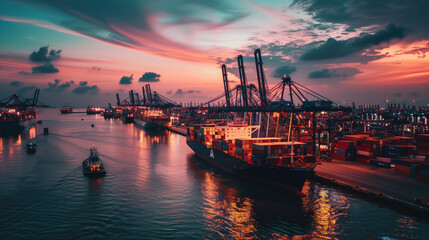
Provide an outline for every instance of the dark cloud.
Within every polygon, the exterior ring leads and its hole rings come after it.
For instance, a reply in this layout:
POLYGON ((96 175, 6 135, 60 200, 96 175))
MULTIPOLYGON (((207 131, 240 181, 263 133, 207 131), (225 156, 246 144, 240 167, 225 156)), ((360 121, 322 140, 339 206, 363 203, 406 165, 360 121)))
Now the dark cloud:
POLYGON ((324 78, 346 78, 351 77, 361 72, 359 69, 347 67, 345 68, 323 69, 322 70, 310 72, 308 77, 311 78, 315 79, 324 78))
POLYGON ((162 75, 153 72, 145 72, 139 80, 139 82, 157 82, 161 80, 159 79, 161 76, 162 75))
POLYGON ((304 52, 300 58, 300 60, 321 60, 345 57, 353 53, 361 52, 366 49, 380 44, 389 42, 394 39, 402 39, 406 34, 404 28, 396 27, 395 24, 388 24, 385 29, 379 31, 374 34, 365 34, 359 37, 352 38, 345 40, 338 40, 338 41, 333 38, 328 39, 326 42, 315 48, 304 52))
POLYGON ((414 91, 412 92, 411 92, 408 94, 412 97, 414 97, 414 98, 419 96, 418 92, 414 91))
POLYGON ((32 73, 24 71, 20 71, 19 74, 26 75, 32 75, 32 73))
POLYGON ((427 46, 421 47, 415 47, 412 49, 404 52, 404 54, 410 54, 417 55, 418 58, 424 58, 426 57, 426 53, 429 52, 429 42, 425 45, 427 46))
POLYGON ((80 83, 79 81, 79 86, 74 89, 73 88, 73 93, 78 94, 87 94, 87 93, 92 95, 94 94, 98 94, 100 90, 97 85, 89 86, 87 81, 81 81, 80 83))
POLYGON ((19 81, 12 81, 10 84, 10 86, 15 87, 20 87, 23 83, 19 81))
POLYGON ((66 89, 71 87, 72 84, 74 84, 74 81, 70 81, 62 83, 61 84, 61 80, 57 79, 55 79, 53 83, 49 82, 48 84, 48 88, 42 89, 45 91, 51 91, 62 92, 66 89))
POLYGON ((302 9, 312 16, 313 19, 323 23, 335 23, 348 25, 351 29, 372 26, 383 26, 393 22, 398 25, 406 27, 408 29, 413 29, 412 34, 429 37, 429 14, 426 13, 429 11, 429 1, 421 0, 411 0, 407 1, 399 0, 347 0, 295 0, 290 6, 302 9))
MULTIPOLYGON (((179 89, 174 93, 174 95, 178 95, 193 94, 197 94, 201 92, 198 90, 185 90, 185 91, 181 89, 179 89)), ((171 90, 166 93, 170 92, 169 94, 173 93, 172 92, 172 90, 171 90)))
MULTIPOLYGON (((272 53, 277 53, 282 50, 276 49, 278 50, 272 51, 268 51, 268 55, 266 52, 262 52, 262 60, 264 67, 276 67, 281 63, 291 63, 291 61, 287 59, 285 59, 281 56, 273 56, 272 53)), ((259 47, 255 46, 249 46, 247 52, 243 54, 243 61, 246 69, 250 67, 251 68, 255 68, 255 60, 253 50, 257 49, 259 47)), ((218 59, 218 63, 221 64, 226 64, 234 66, 237 66, 237 58, 228 58, 224 59, 218 59)), ((263 51, 266 51, 265 47, 267 46, 263 45, 263 51)))
POLYGON ((133 75, 133 74, 129 76, 123 76, 120 80, 119 84, 130 84, 132 83, 133 75))
POLYGON ((28 87, 24 87, 18 90, 17 93, 18 95, 25 94, 32 91, 37 87, 35 86, 26 86, 28 87))
POLYGON ((38 66, 32 68, 32 73, 35 74, 39 73, 43 74, 48 73, 56 73, 60 71, 58 69, 54 67, 54 65, 50 63, 46 63, 46 64, 38 66))
MULTIPOLYGON (((269 70, 277 68, 280 65, 290 65, 292 64, 291 60, 285 58, 281 56, 277 56, 279 55, 278 51, 274 56, 274 51, 267 51, 264 44, 264 47, 261 47, 262 53, 262 60, 264 68, 269 70)), ((243 60, 247 79, 248 83, 257 82, 256 76, 254 50, 258 48, 258 46, 248 46, 247 50, 243 51, 243 60)), ((227 72, 233 74, 239 80, 239 73, 237 63, 237 58, 228 58, 224 59, 217 59, 220 64, 227 64, 227 72)), ((234 83, 236 81, 230 81, 230 83, 234 83)))
POLYGON ((283 65, 285 66, 281 66, 274 69, 271 74, 271 77, 277 78, 281 78, 285 75, 289 75, 297 70, 298 69, 294 66, 283 65))
POLYGON ((38 51, 34 51, 29 57, 29 60, 33 62, 43 62, 48 63, 61 57, 60 54, 62 50, 55 50, 51 49, 49 52, 48 46, 42 46, 44 47, 40 47, 38 51))

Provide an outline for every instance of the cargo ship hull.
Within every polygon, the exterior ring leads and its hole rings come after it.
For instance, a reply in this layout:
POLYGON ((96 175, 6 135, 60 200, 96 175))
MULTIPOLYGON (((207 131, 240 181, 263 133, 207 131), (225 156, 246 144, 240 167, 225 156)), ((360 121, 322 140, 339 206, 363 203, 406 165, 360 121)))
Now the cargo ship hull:
POLYGON ((199 157, 205 161, 231 174, 247 179, 247 180, 259 182, 280 187, 296 193, 301 193, 303 186, 309 175, 313 173, 314 168, 312 167, 300 168, 282 167, 259 165, 254 165, 243 161, 217 149, 209 148, 204 144, 191 140, 187 140, 187 144, 197 155, 199 157))
POLYGON ((17 121, 5 122, 1 122, 0 125, 0 130, 3 131, 19 131, 36 124, 36 118, 32 118, 34 119, 29 119, 21 122, 17 121))
POLYGON ((70 108, 63 108, 61 109, 60 110, 61 114, 69 114, 73 113, 73 110, 70 108))
POLYGON ((146 121, 142 119, 138 118, 135 118, 134 121, 134 123, 144 128, 149 129, 162 129, 164 127, 165 123, 166 122, 154 122, 146 121))

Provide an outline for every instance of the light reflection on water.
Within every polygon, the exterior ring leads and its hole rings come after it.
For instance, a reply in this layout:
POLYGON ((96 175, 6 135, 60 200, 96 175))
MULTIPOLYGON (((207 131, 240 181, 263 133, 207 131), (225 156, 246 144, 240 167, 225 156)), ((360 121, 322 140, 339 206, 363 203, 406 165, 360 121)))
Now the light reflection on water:
POLYGON ((212 173, 205 172, 202 187, 202 192, 204 200, 203 215, 207 223, 207 228, 216 231, 221 236, 225 237, 221 229, 227 228, 231 233, 231 237, 238 239, 252 239, 256 231, 256 228, 254 224, 255 220, 253 218, 253 202, 251 199, 244 197, 242 198, 238 196, 236 190, 231 188, 227 189, 221 196, 219 187, 216 183, 212 173), (223 221, 220 224, 219 221, 223 221))
POLYGON ((101 117, 82 114, 61 115, 57 109, 42 111, 39 115, 44 124, 35 126, 19 134, 0 138, 0 236, 11 236, 5 239, 50 239, 54 238, 89 239, 97 238, 120 239, 168 239, 172 238, 189 239, 202 238, 211 239, 367 239, 366 228, 376 237, 387 236, 403 239, 424 239, 429 229, 428 224, 420 219, 404 215, 332 188, 315 183, 306 183, 302 191, 309 196, 302 198, 278 189, 251 183, 229 175, 198 159, 187 146, 184 137, 165 131, 147 131, 132 124, 124 124, 116 119, 105 120, 101 117), (88 148, 96 144, 107 169, 107 176, 101 179, 88 179, 82 176, 81 163, 88 155, 88 148), (37 154, 26 155, 25 145, 29 140, 37 142, 37 154), (49 135, 42 135, 43 127, 49 127, 49 135), (89 127, 94 122, 95 128, 89 127))

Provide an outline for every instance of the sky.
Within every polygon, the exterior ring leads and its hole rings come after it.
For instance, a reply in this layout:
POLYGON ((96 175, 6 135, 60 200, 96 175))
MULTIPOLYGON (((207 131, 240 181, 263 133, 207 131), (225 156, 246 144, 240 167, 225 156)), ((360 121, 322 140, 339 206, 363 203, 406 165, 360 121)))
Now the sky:
POLYGON ((429 34, 429 1, 423 0, 289 0, 165 0, 161 1, 145 0, 61 0, 0 0, 0 100, 16 92, 23 97, 32 95, 36 87, 41 89, 40 100, 45 104, 56 106, 68 105, 77 106, 116 104, 116 92, 122 99, 127 97, 129 89, 141 93, 142 86, 150 84, 152 90, 176 102, 202 102, 210 100, 223 92, 221 65, 226 64, 231 87, 239 83, 236 55, 243 55, 246 74, 248 81, 256 84, 256 73, 253 51, 260 47, 263 58, 265 76, 270 87, 278 83, 285 74, 291 76, 292 80, 311 89, 341 105, 362 104, 378 104, 383 107, 387 102, 411 105, 429 105, 429 99, 429 34))

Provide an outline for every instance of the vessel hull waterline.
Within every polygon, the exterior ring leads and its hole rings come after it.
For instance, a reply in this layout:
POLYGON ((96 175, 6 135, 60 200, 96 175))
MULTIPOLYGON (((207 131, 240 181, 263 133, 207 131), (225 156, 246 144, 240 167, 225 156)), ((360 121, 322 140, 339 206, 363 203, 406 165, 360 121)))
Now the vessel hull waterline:
POLYGON ((304 184, 308 177, 313 173, 314 167, 290 168, 259 165, 253 165, 243 161, 216 149, 210 148, 203 144, 192 140, 187 140, 187 144, 196 154, 200 158, 214 166, 234 175, 244 178, 248 180, 276 186, 297 193, 301 193, 304 184))

